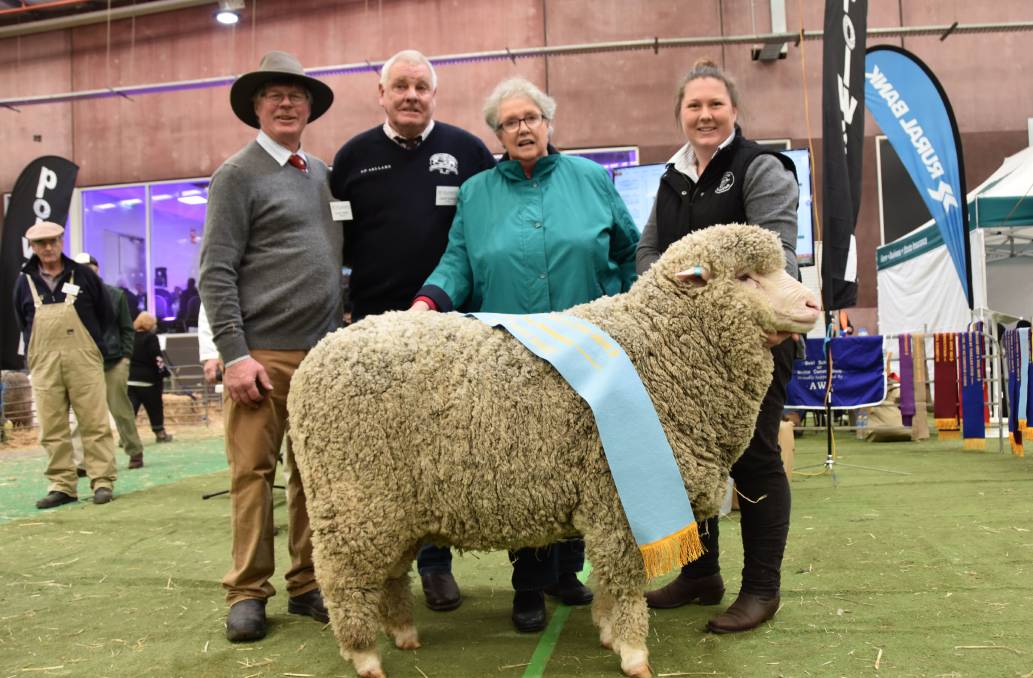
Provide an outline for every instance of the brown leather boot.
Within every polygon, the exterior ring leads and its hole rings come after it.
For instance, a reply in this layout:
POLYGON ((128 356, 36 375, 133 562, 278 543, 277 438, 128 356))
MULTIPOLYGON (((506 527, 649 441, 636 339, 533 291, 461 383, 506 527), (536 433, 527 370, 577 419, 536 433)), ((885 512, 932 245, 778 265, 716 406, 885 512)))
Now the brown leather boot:
POLYGON ((724 592, 724 585, 720 574, 716 574, 698 578, 687 577, 684 573, 679 576, 663 587, 645 594, 648 607, 655 609, 665 609, 676 608, 693 602, 697 602, 702 605, 715 605, 721 602, 724 592))
POLYGON ((773 598, 764 598, 750 594, 740 592, 737 598, 726 611, 708 622, 708 630, 714 633, 734 633, 752 629, 775 616, 780 604, 780 596, 776 594, 773 598))

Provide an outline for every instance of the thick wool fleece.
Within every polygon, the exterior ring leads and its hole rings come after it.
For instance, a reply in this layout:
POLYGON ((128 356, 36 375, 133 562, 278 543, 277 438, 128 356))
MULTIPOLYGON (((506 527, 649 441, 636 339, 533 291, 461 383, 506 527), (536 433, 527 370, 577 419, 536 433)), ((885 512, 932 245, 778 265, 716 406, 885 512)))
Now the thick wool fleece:
MULTIPOLYGON (((537 358, 506 332, 456 314, 397 312, 370 318, 328 336, 313 349, 294 375, 288 401, 296 459, 308 494, 316 568, 343 649, 374 647, 378 614, 390 630, 411 623, 410 600, 398 578, 403 577, 419 544, 428 540, 476 551, 544 545, 581 532, 604 598, 640 595, 646 582, 643 563, 620 505, 589 407, 548 364, 537 358), (383 600, 370 592, 382 589, 388 581, 383 600)), ((668 436, 698 519, 717 514, 730 466, 747 446, 773 366, 762 335, 775 329, 773 310, 760 294, 735 279, 741 273, 781 271, 785 263, 777 236, 752 226, 720 226, 695 233, 674 244, 628 293, 574 307, 568 312, 599 325, 621 344, 638 370, 668 436), (712 280, 700 287, 676 280, 675 273, 695 266, 707 268, 712 280)), ((644 648, 646 625, 625 615, 614 619, 614 628, 634 627, 633 640, 644 648)))

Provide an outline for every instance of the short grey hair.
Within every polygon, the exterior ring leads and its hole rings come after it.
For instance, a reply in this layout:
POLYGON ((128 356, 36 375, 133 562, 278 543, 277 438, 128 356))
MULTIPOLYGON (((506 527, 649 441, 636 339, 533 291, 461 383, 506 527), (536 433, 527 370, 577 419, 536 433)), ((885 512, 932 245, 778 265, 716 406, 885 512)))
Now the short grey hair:
POLYGON ((380 71, 380 85, 386 89, 388 86, 388 76, 391 69, 397 62, 425 65, 429 70, 432 89, 436 90, 437 86, 437 79, 436 72, 432 63, 421 52, 411 49, 407 49, 396 53, 385 62, 380 71))
POLYGON ((483 112, 486 123, 494 132, 499 129, 498 111, 502 103, 506 100, 519 97, 529 99, 539 108, 543 117, 551 121, 555 118, 556 104, 554 99, 543 92, 527 79, 520 77, 514 77, 499 83, 485 101, 483 112))

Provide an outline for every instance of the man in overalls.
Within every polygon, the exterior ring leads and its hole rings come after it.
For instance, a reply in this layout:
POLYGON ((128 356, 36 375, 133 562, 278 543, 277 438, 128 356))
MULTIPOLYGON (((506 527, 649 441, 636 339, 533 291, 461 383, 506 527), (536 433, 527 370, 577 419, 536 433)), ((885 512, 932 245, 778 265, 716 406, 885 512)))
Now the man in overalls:
POLYGON ((45 474, 49 482, 49 493, 36 503, 37 508, 46 509, 77 501, 77 477, 69 424, 69 406, 73 409, 79 424, 84 448, 85 464, 96 504, 110 503, 116 474, 114 442, 108 419, 102 354, 103 328, 112 321, 112 312, 99 277, 87 267, 76 263, 62 254, 63 226, 50 222, 41 222, 29 228, 25 234, 34 254, 24 266, 15 288, 15 309, 25 342, 40 429, 41 443, 48 453, 48 464, 45 474))

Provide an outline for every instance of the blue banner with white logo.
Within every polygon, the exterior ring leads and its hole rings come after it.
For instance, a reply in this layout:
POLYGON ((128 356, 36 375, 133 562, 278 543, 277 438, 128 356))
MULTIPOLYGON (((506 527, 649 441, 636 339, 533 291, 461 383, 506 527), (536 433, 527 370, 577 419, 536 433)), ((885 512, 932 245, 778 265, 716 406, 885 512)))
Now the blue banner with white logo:
POLYGON ((927 66, 911 53, 893 46, 877 46, 867 50, 865 61, 865 98, 868 109, 902 161, 937 225, 959 276, 969 307, 973 307, 967 208, 962 149, 953 112, 944 90, 927 66))
MULTIPOLYGON (((856 336, 831 338, 832 379, 831 386, 831 408, 848 409, 876 405, 886 398, 886 379, 883 356, 883 338, 879 336, 856 336)), ((825 392, 828 385, 828 367, 824 347, 824 338, 806 339, 806 358, 795 362, 792 376, 787 386, 786 406, 797 409, 824 409, 825 392)))

